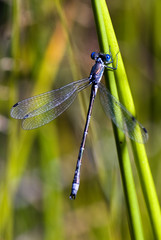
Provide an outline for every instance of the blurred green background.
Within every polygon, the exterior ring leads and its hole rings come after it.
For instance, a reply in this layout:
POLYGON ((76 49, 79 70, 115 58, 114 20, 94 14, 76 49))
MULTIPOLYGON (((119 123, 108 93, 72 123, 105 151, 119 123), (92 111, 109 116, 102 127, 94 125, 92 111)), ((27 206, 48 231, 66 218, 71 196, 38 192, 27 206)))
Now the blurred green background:
MULTIPOLYGON (((88 76, 93 63, 90 57, 91 51, 99 51, 96 29, 90 0, 41 1, 35 0, 18 1, 0 0, 0 7, 0 158, 0 239, 35 239, 81 239, 85 240, 106 239, 130 239, 127 214, 119 168, 115 143, 111 124, 102 110, 98 96, 95 103, 83 158, 80 189, 75 201, 69 200, 69 196, 79 148, 82 136, 89 99, 90 89, 84 90, 68 110, 52 122, 41 128, 29 131, 22 130, 20 122, 10 118, 10 109, 14 103, 25 98, 62 86, 68 83, 88 76)), ((107 2, 132 91, 137 112, 137 118, 149 131, 149 140, 146 146, 148 156, 159 200, 161 201, 160 179, 161 163, 161 82, 160 78, 161 72, 161 4, 160 0, 150 1, 138 0, 139 1, 118 0, 107 2)), ((136 168, 132 157, 131 159, 144 231, 145 239, 153 239, 152 231, 142 194, 136 168)))

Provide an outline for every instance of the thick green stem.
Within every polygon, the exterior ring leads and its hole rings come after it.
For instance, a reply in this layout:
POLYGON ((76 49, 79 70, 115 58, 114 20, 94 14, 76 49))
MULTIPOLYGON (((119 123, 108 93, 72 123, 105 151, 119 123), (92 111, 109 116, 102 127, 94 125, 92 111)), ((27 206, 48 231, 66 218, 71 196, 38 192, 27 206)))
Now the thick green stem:
MULTIPOLYGON (((108 79, 108 83, 111 93, 117 97, 118 93, 121 101, 132 114, 135 115, 135 109, 131 93, 126 74, 116 38, 110 17, 105 0, 92 0, 92 2, 95 18, 100 48, 101 52, 108 52, 110 44, 112 55, 115 56, 119 51, 118 58, 118 69, 114 72, 108 71, 108 78, 105 72, 105 78, 108 79)), ((139 210, 134 184, 127 147, 123 135, 119 130, 114 127, 115 136, 121 171, 125 195, 128 208, 128 213, 130 217, 130 225, 134 239, 143 239, 143 235, 139 210)), ((132 147, 138 171, 145 200, 149 214, 154 234, 156 239, 161 239, 161 225, 160 208, 149 166, 144 145, 132 141, 132 147)))

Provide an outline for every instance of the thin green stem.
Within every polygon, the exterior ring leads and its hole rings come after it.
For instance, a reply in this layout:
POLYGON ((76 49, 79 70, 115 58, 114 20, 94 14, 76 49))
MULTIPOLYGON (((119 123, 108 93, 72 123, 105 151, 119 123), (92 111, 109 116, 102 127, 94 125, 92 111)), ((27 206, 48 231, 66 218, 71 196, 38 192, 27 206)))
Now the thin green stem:
MULTIPOLYGON (((143 239, 143 235, 139 210, 134 184, 127 147, 124 138, 123 134, 121 134, 119 130, 114 127, 115 136, 121 171, 125 196, 128 208, 128 212, 130 219, 130 225, 134 239, 143 239)), ((161 227, 160 209, 154 185, 149 166, 144 145, 132 141, 132 146, 135 159, 139 175, 144 196, 147 206, 153 230, 156 239, 161 239, 161 227)), ((92 1, 95 18, 97 29, 98 37, 100 45, 100 50, 107 53, 110 45, 112 54, 114 56, 118 53, 119 49, 118 45, 110 17, 105 0, 94 0, 92 1)), ((112 94, 117 97, 117 89, 122 103, 124 104, 129 111, 135 115, 135 109, 131 93, 123 63, 120 52, 118 58, 118 66, 117 71, 113 72, 108 72, 108 77, 105 73, 105 78, 108 79, 108 84, 112 94), (116 82, 115 83, 114 73, 116 78, 116 82)))
MULTIPOLYGON (((154 235, 156 239, 161 239, 161 225, 160 208, 155 188, 148 161, 145 148, 143 144, 140 144, 132 141, 132 147, 139 176, 144 196, 150 218, 154 235)), ((111 48, 112 55, 114 56, 119 51, 117 40, 115 35, 110 17, 105 0, 101 0, 99 1, 92 1, 94 7, 98 10, 95 10, 95 16, 100 15, 98 19, 96 16, 96 21, 100 21, 100 16, 102 16, 102 21, 98 24, 97 22, 97 29, 100 25, 104 25, 106 30, 101 31, 101 30, 98 31, 100 46, 102 51, 107 51, 108 45, 105 44, 106 38, 111 48)), ((119 62, 118 66, 117 71, 115 71, 116 82, 119 95, 121 101, 126 107, 129 111, 135 115, 135 109, 131 93, 126 74, 122 59, 119 53, 118 62, 119 62)), ((113 89, 115 89, 114 85, 115 83, 111 77, 112 73, 109 73, 109 86, 110 84, 112 94, 114 93, 113 89)), ((116 138, 117 145, 117 149, 119 149, 118 141, 116 138)), ((119 156, 122 152, 118 152, 119 156)), ((126 181, 130 181, 127 178, 126 181)), ((130 196, 127 197, 130 199, 130 196)), ((136 212, 136 205, 135 210, 136 212)), ((122 159, 122 157, 119 158, 122 159)))
MULTIPOLYGON (((137 168, 145 200, 150 218, 153 230, 154 235, 156 239, 161 239, 161 224, 160 207, 154 184, 149 165, 148 160, 146 153, 145 147, 143 144, 139 144, 133 141, 132 142, 132 147, 137 168)), ((115 74, 116 76, 116 81, 120 99, 127 109, 135 115, 135 109, 130 88, 128 82, 123 62, 121 58, 119 60, 119 65, 117 70, 115 74)), ((101 2, 100 0, 102 12, 105 24, 107 35, 112 52, 113 53, 117 47, 117 42, 113 27, 111 21, 110 17, 105 0, 102 0, 101 2)))

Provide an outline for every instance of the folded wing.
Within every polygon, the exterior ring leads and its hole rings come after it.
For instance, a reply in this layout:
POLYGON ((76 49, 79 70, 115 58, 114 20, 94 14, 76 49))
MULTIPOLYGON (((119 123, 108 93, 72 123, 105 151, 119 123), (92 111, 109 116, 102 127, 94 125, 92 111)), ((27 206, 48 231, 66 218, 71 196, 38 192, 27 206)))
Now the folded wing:
POLYGON ((100 98, 101 102, 101 103, 106 114, 112 120, 116 126, 124 132, 128 137, 137 142, 141 143, 145 143, 148 139, 148 135, 147 131, 142 125, 116 98, 110 94, 110 93, 101 82, 99 85, 100 98))

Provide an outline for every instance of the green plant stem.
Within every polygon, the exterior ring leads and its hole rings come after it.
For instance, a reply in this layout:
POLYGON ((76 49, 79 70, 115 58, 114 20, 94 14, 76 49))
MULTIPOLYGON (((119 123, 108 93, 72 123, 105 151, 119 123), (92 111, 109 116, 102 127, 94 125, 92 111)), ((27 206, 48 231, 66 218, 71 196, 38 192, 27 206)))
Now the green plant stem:
MULTIPOLYGON (((132 141, 132 147, 137 168, 145 200, 150 218, 154 235, 156 239, 161 239, 161 225, 160 208, 155 188, 148 161, 144 145, 132 141)), ((108 39, 107 43, 108 42, 111 48, 112 55, 115 56, 119 50, 118 45, 109 14, 105 0, 98 1, 92 1, 93 5, 97 8, 97 14, 102 16, 102 21, 97 25, 97 29, 101 25, 105 25, 105 29, 103 31, 99 30, 98 32, 100 45, 102 51, 107 51, 107 47, 104 39, 108 39)), ((119 95, 121 101, 129 111, 135 115, 135 109, 131 93, 126 74, 121 56, 119 53, 118 60, 119 64, 118 65, 117 71, 115 71, 116 82, 119 95)), ((113 93, 114 83, 111 83, 112 80, 109 75, 109 82, 111 89, 112 95, 113 93)), ((95 17, 96 15, 96 9, 95 11, 95 17)), ((96 20, 99 21, 99 18, 96 20)))
MULTIPOLYGON (((156 239, 161 239, 161 225, 160 208, 154 185, 149 166, 144 145, 132 141, 132 147, 139 176, 145 200, 150 218, 154 235, 156 239)), ((110 45, 112 54, 114 56, 118 53, 119 49, 118 45, 109 14, 105 0, 98 0, 100 1, 93 0, 92 2, 95 16, 99 40, 101 51, 106 52, 108 51, 108 44, 110 45)), ((119 52, 118 59, 118 67, 115 73, 110 72, 108 75, 109 79, 109 84, 112 94, 116 96, 116 84, 118 91, 121 101, 131 113, 135 116, 135 109, 131 93, 126 74, 121 56, 119 52), (113 74, 115 74, 116 79, 116 83, 114 79, 113 74)), ((114 128, 115 132, 118 133, 119 138, 117 138, 117 134, 115 134, 116 141, 120 164, 123 182, 124 190, 127 195, 125 193, 126 201, 130 204, 131 208, 127 208, 130 210, 129 214, 130 216, 134 208, 138 213, 137 216, 140 222, 140 216, 138 208, 138 204, 133 205, 133 199, 132 194, 130 190, 130 186, 128 186, 127 181, 132 180, 132 175, 127 174, 128 169, 128 165, 130 166, 129 158, 123 154, 124 149, 120 147, 119 140, 120 140, 119 131, 114 128)), ((135 219, 130 219, 132 220, 131 224, 134 232, 140 226, 134 226, 135 222, 136 223, 135 219)), ((134 202, 137 203, 137 198, 134 202)), ((136 191, 133 189, 133 193, 136 191)), ((134 194, 136 199, 136 192, 135 194, 134 194)))
MULTIPOLYGON (((161 224, 160 207, 153 180, 150 169, 147 156, 146 153, 145 147, 143 144, 139 144, 133 141, 132 142, 132 147, 137 168, 145 200, 150 218, 154 235, 156 239, 161 239, 161 224)), ((130 112, 132 112, 135 116, 135 109, 130 89, 127 78, 122 59, 120 59, 119 64, 118 71, 116 71, 116 81, 120 98, 122 102, 130 112)), ((117 48, 117 42, 113 27, 111 21, 110 17, 105 0, 99 2, 101 2, 101 7, 103 16, 105 23, 106 30, 108 40, 111 47, 111 50, 117 48)))
MULTIPOLYGON (((123 185, 128 212, 131 235, 134 239, 144 239, 143 234, 142 226, 139 209, 136 193, 135 188, 130 162, 128 151, 124 134, 118 129, 113 125, 115 135, 116 143, 118 154, 121 173, 123 184, 123 185)), ((100 1, 94 1, 96 0, 92 1, 95 18, 100 46, 101 51, 105 52, 109 52, 109 47, 107 37, 104 21, 101 8, 100 1)), ((109 79, 109 83, 108 84, 112 94, 118 97, 115 80, 114 74, 112 71, 108 71, 108 77, 106 73, 104 78, 109 79)), ((116 54, 118 51, 117 49, 116 54)))

